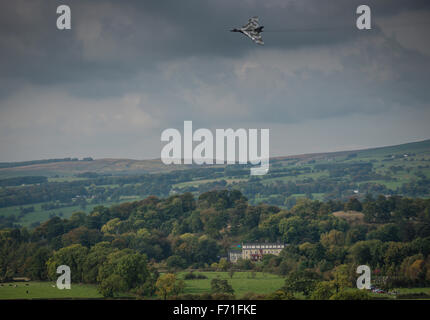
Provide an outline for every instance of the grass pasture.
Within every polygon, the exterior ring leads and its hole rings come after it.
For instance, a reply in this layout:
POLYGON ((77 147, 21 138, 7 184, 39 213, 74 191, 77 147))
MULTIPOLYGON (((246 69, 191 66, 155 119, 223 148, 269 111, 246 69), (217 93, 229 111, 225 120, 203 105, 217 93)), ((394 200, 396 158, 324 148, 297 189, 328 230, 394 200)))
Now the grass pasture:
POLYGON ((66 299, 81 299, 102 298, 102 294, 99 294, 95 285, 72 284, 70 290, 63 289, 63 290, 58 289, 53 282, 38 282, 33 281, 29 282, 22 282, 2 283, 0 287, 0 299, 66 299))
POLYGON ((349 222, 349 223, 364 224, 364 214, 360 212, 352 211, 346 211, 348 212, 342 211, 338 211, 333 213, 333 217, 334 216, 338 218, 341 218, 349 222))
MULTIPOLYGON (((211 289, 210 284, 211 280, 218 277, 221 279, 227 279, 232 286, 236 296, 239 300, 246 292, 253 292, 257 294, 268 294, 273 292, 282 287, 284 283, 284 278, 271 274, 256 272, 253 279, 251 272, 236 272, 231 280, 227 272, 194 272, 197 274, 204 274, 209 279, 189 280, 185 280, 186 285, 184 294, 196 294, 209 293, 211 289)), ((104 299, 98 291, 96 285, 76 284, 72 283, 71 290, 61 290, 57 288, 53 282, 42 282, 33 281, 29 282, 18 282, 4 283, 0 284, 0 300, 43 299, 104 299)), ((406 299, 428 299, 427 297, 420 297, 419 293, 430 295, 430 288, 399 288, 394 290, 400 294, 399 299, 405 299, 401 297, 402 295, 411 294, 412 296, 406 299), (419 294, 414 297, 413 294, 419 294)), ((372 299, 396 299, 395 295, 371 293, 372 299)), ((135 299, 135 297, 126 294, 121 298, 126 299, 135 299)), ((180 272, 177 277, 182 279, 187 272, 180 272)), ((300 299, 304 297, 296 295, 300 299)))
POLYGON ((12 206, 0 208, 0 216, 5 216, 5 217, 13 215, 18 216, 20 215, 20 208, 23 207, 25 208, 33 206, 34 208, 34 212, 30 212, 19 218, 18 223, 25 227, 30 227, 33 223, 46 221, 50 219, 50 217, 57 216, 64 218, 70 218, 74 212, 83 212, 87 213, 91 212, 94 207, 101 205, 107 206, 129 202, 141 200, 147 198, 144 196, 120 196, 119 201, 107 201, 100 204, 88 204, 84 209, 78 205, 67 206, 60 208, 46 210, 42 209, 42 205, 46 203, 42 203, 32 204, 20 206, 12 206))
MULTIPOLYGON (((259 272, 255 272, 255 277, 253 278, 251 272, 235 272, 231 280, 228 272, 196 272, 196 274, 204 274, 208 279, 185 280, 186 287, 185 288, 184 293, 191 294, 195 294, 210 293, 211 289, 211 280, 215 278, 223 279, 227 279, 232 286, 236 297, 239 298, 244 294, 248 292, 253 292, 259 294, 268 294, 273 292, 284 286, 284 278, 271 274, 259 272)), ((187 272, 180 272, 178 278, 182 279, 187 272)))
MULTIPOLYGON (((41 207, 43 203, 37 203, 39 204, 34 204, 22 206, 23 207, 28 207, 33 206, 35 210, 34 212, 30 212, 19 219, 19 223, 24 227, 28 227, 36 222, 42 222, 48 220, 52 216, 60 216, 60 213, 62 213, 62 218, 69 218, 74 212, 83 211, 88 213, 97 205, 87 205, 85 210, 78 206, 71 206, 59 208, 57 209, 45 210, 41 207)), ((18 216, 20 212, 20 206, 12 206, 8 207, 0 208, 0 216, 7 216, 14 215, 18 216)))

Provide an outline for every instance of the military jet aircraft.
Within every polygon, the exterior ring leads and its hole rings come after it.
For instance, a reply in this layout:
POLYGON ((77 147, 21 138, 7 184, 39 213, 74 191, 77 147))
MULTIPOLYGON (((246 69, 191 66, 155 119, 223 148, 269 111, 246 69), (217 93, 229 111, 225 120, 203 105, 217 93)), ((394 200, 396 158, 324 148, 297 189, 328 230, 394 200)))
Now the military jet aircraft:
POLYGON ((247 24, 241 28, 239 29, 235 28, 229 31, 234 32, 239 32, 245 35, 251 39, 256 43, 260 45, 264 45, 262 38, 260 33, 264 31, 263 30, 264 26, 259 26, 258 17, 254 17, 250 18, 247 24))

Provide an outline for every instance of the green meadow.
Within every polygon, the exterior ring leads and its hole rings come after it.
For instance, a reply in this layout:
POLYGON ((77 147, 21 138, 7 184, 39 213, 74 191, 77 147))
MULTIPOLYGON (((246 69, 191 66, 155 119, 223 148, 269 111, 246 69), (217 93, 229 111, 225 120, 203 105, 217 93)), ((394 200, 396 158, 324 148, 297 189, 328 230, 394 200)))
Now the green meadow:
POLYGON ((102 298, 102 295, 98 293, 96 285, 72 284, 69 290, 65 289, 61 290, 57 288, 53 282, 36 282, 32 281, 30 282, 22 282, 2 283, 0 286, 0 299, 74 299, 72 298, 79 299, 102 298))
POLYGON ((30 227, 33 223, 42 222, 47 220, 53 216, 60 216, 63 218, 68 218, 75 212, 83 211, 89 213, 96 205, 87 205, 85 209, 83 209, 79 206, 69 206, 56 209, 44 210, 41 206, 45 203, 34 204, 21 206, 13 206, 8 207, 0 208, 0 216, 7 216, 14 215, 18 216, 20 212, 20 207, 24 207, 25 208, 33 206, 35 211, 24 215, 23 217, 18 220, 20 224, 25 227, 30 227))
MULTIPOLYGON (((281 288, 284 283, 284 278, 276 275, 258 272, 253 275, 252 272, 235 272, 231 279, 228 272, 196 272, 194 273, 206 275, 207 279, 189 280, 185 280, 185 294, 195 294, 210 293, 211 289, 210 281, 215 278, 226 279, 232 285, 236 298, 240 299, 245 293, 252 292, 258 294, 269 294, 281 288)), ((0 300, 33 299, 103 299, 102 295, 98 291, 96 285, 78 284, 72 284, 71 290, 61 290, 57 288, 53 282, 40 282, 32 281, 30 282, 18 282, 4 283, 0 284, 0 300)), ((425 294, 430 295, 430 288, 399 288, 394 290, 401 296, 397 298, 405 299, 400 295, 411 294, 425 294)), ((372 299, 396 299, 395 295, 371 293, 372 299)), ((412 296, 408 299, 428 299, 428 297, 422 297, 418 296, 412 296)), ((187 272, 180 272, 177 277, 182 279, 187 272)), ((135 299, 135 297, 130 295, 125 294, 123 298, 135 299)), ((300 294, 296 294, 297 299, 303 298, 300 294)))
MULTIPOLYGON (((223 279, 227 279, 231 285, 237 298, 240 298, 244 293, 253 292, 259 294, 269 294, 281 288, 284 284, 284 278, 271 274, 259 272, 251 273, 253 272, 235 272, 231 279, 228 272, 196 272, 196 274, 204 274, 208 279, 185 280, 185 288, 184 293, 189 294, 195 294, 210 293, 211 289, 211 280, 215 278, 223 279)), ((178 274, 178 278, 182 279, 187 272, 182 272, 178 274)))

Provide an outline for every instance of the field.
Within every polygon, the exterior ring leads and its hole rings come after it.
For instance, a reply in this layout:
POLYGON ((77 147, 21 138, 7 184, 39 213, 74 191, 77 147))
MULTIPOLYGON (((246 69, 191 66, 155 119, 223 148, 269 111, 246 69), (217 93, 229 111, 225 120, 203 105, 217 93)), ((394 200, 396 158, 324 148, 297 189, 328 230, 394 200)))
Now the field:
POLYGON ((335 212, 332 214, 336 217, 341 218, 349 222, 350 223, 363 224, 364 222, 364 214, 359 212, 351 211, 346 212, 342 211, 337 211, 339 212, 335 212))
MULTIPOLYGON (((13 215, 20 216, 21 207, 34 207, 34 211, 24 215, 19 218, 19 223, 24 227, 31 227, 38 223, 48 220, 54 216, 58 216, 62 218, 70 218, 74 212, 82 212, 89 213, 95 207, 100 204, 89 204, 84 207, 76 205, 65 206, 60 208, 47 210, 43 209, 42 205, 48 202, 43 203, 39 203, 30 205, 22 206, 12 206, 8 207, 0 208, 0 216, 7 217, 13 215)), ((127 202, 137 201, 145 198, 146 197, 132 196, 121 196, 119 200, 114 202, 108 201, 104 202, 103 205, 108 206, 122 203, 127 202)))
MULTIPOLYGON (((25 227, 29 227, 33 225, 32 224, 47 220, 54 216, 59 216, 62 218, 68 218, 75 212, 90 212, 95 205, 89 205, 84 209, 79 206, 71 206, 59 208, 60 209, 45 210, 41 208, 42 203, 37 203, 39 204, 30 205, 34 207, 34 212, 29 213, 20 218, 20 224, 25 227)), ((0 215, 3 216, 15 215, 19 215, 21 206, 12 206, 10 207, 0 208, 0 215)), ((29 207, 28 205, 23 207, 29 207)))
POLYGON ((23 282, 3 283, 0 287, 0 299, 64 299, 79 298, 83 299, 98 298, 103 298, 98 292, 96 286, 92 285, 85 285, 81 284, 77 285, 72 284, 70 290, 61 290, 57 288, 53 282, 35 282, 23 282))
MULTIPOLYGON (((185 280, 186 287, 184 293, 193 294, 209 293, 211 289, 210 283, 212 279, 216 278, 228 280, 234 290, 236 298, 239 299, 246 293, 252 292, 258 294, 269 294, 281 288, 284 284, 284 278, 276 275, 265 273, 255 272, 255 277, 252 277, 252 272, 235 272, 231 279, 228 272, 194 272, 197 274, 204 274, 208 279, 185 280)), ((430 288, 397 288, 393 290, 396 291, 401 295, 410 294, 422 294, 422 293, 430 295, 430 288)), ((396 296, 387 294, 371 293, 371 298, 382 299, 396 299, 396 296)), ((179 278, 183 279, 186 272, 179 273, 179 278)), ((303 299, 302 294, 296 294, 296 299, 303 299)), ((420 299, 419 297, 412 299, 420 299)))
MULTIPOLYGON (((235 272, 231 279, 228 272, 196 272, 196 274, 204 274, 208 279, 185 280, 186 285, 184 293, 193 294, 209 293, 211 289, 210 281, 215 278, 226 279, 232 285, 236 297, 239 298, 244 294, 248 292, 252 292, 260 294, 269 294, 281 288, 284 284, 284 278, 276 275, 265 273, 255 272, 255 277, 253 277, 251 272, 235 272)), ((183 278, 185 272, 179 273, 179 278, 183 278)))
POLYGON ((127 173, 139 174, 153 172, 162 172, 180 169, 177 165, 166 166, 159 160, 142 160, 120 159, 98 159, 93 161, 68 161, 44 163, 0 168, 0 177, 2 178, 22 176, 42 175, 54 178, 58 176, 64 177, 69 177, 78 173, 89 172, 122 174, 127 173))
POLYGON ((239 190, 248 198, 250 204, 255 205, 265 203, 289 209, 301 198, 309 198, 322 201, 348 199, 352 197, 364 198, 367 193, 375 195, 399 195, 426 198, 430 197, 430 140, 415 143, 363 150, 301 155, 272 158, 268 175, 257 177, 249 177, 249 168, 237 166, 163 166, 159 160, 147 160, 141 161, 122 159, 103 159, 91 161, 67 161, 27 165, 16 163, 11 167, 3 167, 0 162, 0 181, 4 183, 0 190, 0 224, 10 227, 14 224, 32 228, 54 216, 69 218, 73 212, 84 211, 88 213, 97 205, 109 205, 143 199, 150 195, 165 197, 169 195, 190 192, 196 196, 216 188, 231 188, 239 190), (9 185, 2 179, 29 176, 47 176, 48 182, 38 185, 9 185), (47 210, 41 208, 42 204, 59 204, 62 208, 47 210), (34 194, 35 189, 40 197, 27 199, 29 195, 34 194), (21 214, 27 209, 33 206, 35 211, 21 214), (148 178, 141 178, 142 173, 158 173, 148 175, 148 178), (72 188, 74 193, 63 194, 72 188), (44 187, 52 187, 47 192, 44 187))
MULTIPOLYGON (((209 293, 211 289, 210 282, 213 278, 227 279, 234 289, 236 297, 240 298, 244 293, 251 292, 262 294, 267 294, 275 291, 283 286, 284 282, 283 278, 275 275, 264 273, 256 272, 254 278, 251 272, 235 272, 232 279, 227 272, 196 272, 199 274, 204 274, 209 279, 195 280, 185 280, 186 285, 184 293, 193 294, 209 293)), ((3 283, 0 287, 0 299, 65 299, 74 298, 87 299, 102 298, 95 285, 72 284, 71 290, 60 290, 54 286, 53 282, 35 282, 21 282, 3 283)), ((182 272, 177 276, 182 279, 186 272, 182 272)))
MULTIPOLYGON (((284 283, 284 278, 271 274, 256 272, 254 278, 251 272, 235 272, 231 279, 228 272, 196 272, 196 274, 204 274, 208 279, 190 280, 185 280, 185 294, 195 294, 210 293, 211 288, 210 283, 213 278, 226 279, 232 286, 237 299, 239 299, 246 293, 252 292, 258 294, 269 294, 281 288, 284 283)), ((30 282, 22 282, 2 283, 0 286, 0 300, 9 299, 99 299, 103 298, 97 290, 96 285, 72 284, 71 290, 59 290, 53 282, 40 282, 32 281, 30 282)), ((402 295, 409 294, 425 294, 430 295, 430 288, 399 288, 394 290, 402 295)), ((371 298, 382 299, 396 299, 395 295, 371 293, 371 298)), ((183 279, 186 272, 179 272, 178 278, 183 279)), ((411 299, 427 299, 416 296, 411 299)), ((123 298, 129 298, 134 299, 134 297, 125 295, 123 298)), ((300 295, 297 295, 297 299, 304 298, 300 295)))

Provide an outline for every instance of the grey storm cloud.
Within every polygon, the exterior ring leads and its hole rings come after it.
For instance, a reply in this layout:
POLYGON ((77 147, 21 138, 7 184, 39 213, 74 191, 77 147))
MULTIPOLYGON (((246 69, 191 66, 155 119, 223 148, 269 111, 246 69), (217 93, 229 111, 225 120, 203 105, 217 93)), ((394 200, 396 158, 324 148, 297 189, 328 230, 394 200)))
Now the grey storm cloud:
MULTIPOLYGON (((51 0, 14 0, 0 3, 0 150, 3 158, 9 160, 29 159, 63 155, 66 149, 84 155, 126 157, 157 157, 159 153, 159 135, 164 128, 181 126, 183 120, 194 120, 199 126, 212 127, 268 126, 281 131, 280 125, 308 127, 309 121, 320 121, 313 129, 327 131, 327 124, 340 117, 346 122, 361 116, 363 128, 374 123, 363 118, 388 114, 397 120, 407 113, 423 116, 429 110, 430 46, 427 40, 429 30, 430 2, 425 0, 371 0, 373 30, 360 32, 355 28, 356 8, 363 3, 357 0, 247 0, 239 1, 215 0, 211 1, 191 0, 134 1, 84 0, 57 1, 51 0), (227 30, 243 25, 253 15, 258 15, 264 28, 265 47, 259 47, 247 39, 227 30), (67 3, 72 9, 72 30, 60 31, 56 29, 56 7, 67 3), (146 154, 136 152, 140 137, 145 137, 146 154)), ((404 126, 411 129, 410 139, 429 136, 430 132, 416 127, 410 116, 404 126)), ((364 136, 362 141, 353 145, 369 146, 375 140, 364 136)), ((274 143, 277 154, 285 154, 280 139, 274 143)), ((333 148, 348 147, 345 141, 335 144, 333 148)), ((387 128, 387 143, 393 135, 387 128)))
MULTIPOLYGON (((49 0, 16 0, 2 3, 0 18, 1 71, 3 76, 23 78, 28 81, 44 84, 109 78, 113 81, 132 76, 143 69, 150 71, 161 62, 192 56, 227 57, 240 57, 254 49, 251 42, 239 41, 236 34, 226 33, 230 28, 245 23, 250 16, 259 15, 268 32, 264 34, 268 48, 292 48, 333 44, 350 40, 358 36, 355 26, 355 10, 361 1, 326 0, 232 1, 221 0, 213 1, 188 0, 184 1, 165 0, 161 1, 102 1, 75 0, 71 2, 73 27, 72 31, 61 32, 55 29, 56 9, 60 2, 49 0)), ((421 10, 430 8, 429 1, 378 0, 372 4, 375 19, 407 10, 421 10)))

